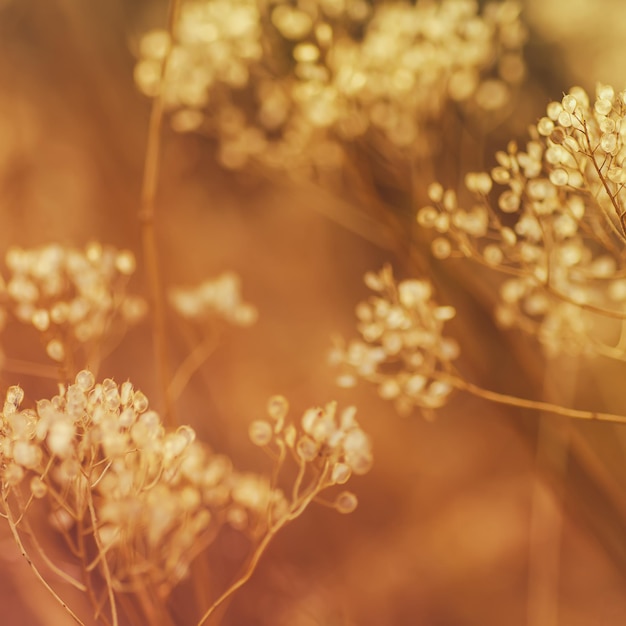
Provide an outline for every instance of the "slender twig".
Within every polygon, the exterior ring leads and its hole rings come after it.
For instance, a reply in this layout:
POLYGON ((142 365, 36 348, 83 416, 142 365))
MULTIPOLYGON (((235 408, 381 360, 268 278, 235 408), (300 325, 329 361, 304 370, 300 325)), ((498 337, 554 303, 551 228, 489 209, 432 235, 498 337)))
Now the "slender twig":
POLYGON ((109 625, 110 623, 105 615, 99 615, 100 608, 99 603, 95 595, 90 572, 87 561, 87 554, 85 542, 85 534, 83 526, 83 520, 82 517, 77 520, 77 539, 80 555, 80 560, 83 571, 83 576, 86 583, 86 590, 87 596, 94 610, 94 616, 97 620, 99 616, 109 625))
POLYGON ((614 208, 622 230, 621 233, 617 230, 615 228, 609 217, 609 222, 618 236, 623 240, 626 236, 625 214, 621 210, 617 202, 608 185, 608 183, 602 171, 602 166, 599 166, 595 158, 595 151, 591 146, 589 134, 586 121, 576 117, 583 127, 583 134, 586 140, 588 149, 590 151, 588 155, 595 169, 600 181, 604 188, 614 208))
POLYGON ((37 578, 55 599, 79 625, 86 626, 65 602, 61 598, 57 593, 45 579, 28 554, 24 546, 14 521, 13 515, 6 495, 3 490, 1 495, 9 526, 10 531, 18 548, 37 578))
POLYGON ((299 470, 295 481, 294 481, 292 493, 292 500, 296 501, 298 500, 300 488, 306 472, 307 465, 302 459, 298 458, 299 470))
POLYGON ((169 387, 169 395, 171 400, 174 401, 178 398, 193 375, 206 361, 215 349, 217 344, 217 336, 212 334, 196 347, 185 359, 178 368, 171 380, 169 387))
MULTIPOLYGON (((69 574, 55 564, 45 551, 43 547, 38 540, 36 534, 32 528, 27 518, 22 515, 21 518, 26 531, 28 533, 29 539, 37 552, 48 568, 63 580, 77 589, 82 592, 86 592, 87 588, 84 584, 74 578, 69 574)), ((16 521, 15 525, 17 529, 18 524, 16 521)))
POLYGON ((447 382, 458 389, 468 392, 478 397, 498 403, 516 407, 548 412, 554 414, 579 419, 611 422, 616 423, 626 424, 626 416, 607 413, 574 409, 564 407, 547 402, 530 400, 496 392, 484 389, 481 387, 456 376, 448 374, 442 374, 437 377, 443 381, 447 382))
MULTIPOLYGON (((153 100, 150 115, 142 184, 139 216, 143 254, 146 270, 152 308, 151 312, 154 348, 157 364, 159 384, 162 391, 165 408, 164 420, 171 425, 176 425, 173 403, 169 393, 170 375, 166 328, 166 320, 155 223, 155 201, 158 182, 161 151, 161 134, 164 112, 162 88, 153 100)), ((181 0, 170 0, 169 7, 168 30, 172 39, 177 15, 181 0)), ((163 63, 162 81, 166 75, 171 49, 171 44, 163 63)))
MULTIPOLYGON (((101 558, 102 569, 107 589, 113 626, 118 626, 118 620, 116 603, 112 580, 108 562, 106 558, 101 558)), ((87 488, 87 502, 92 524, 94 530, 93 535, 99 554, 104 554, 104 550, 101 542, 97 525, 97 518, 91 490, 87 488)))
POLYGON ((255 571, 264 552, 276 534, 289 522, 297 518, 303 511, 315 498, 324 487, 328 468, 326 468, 321 474, 319 479, 307 495, 302 497, 299 501, 293 504, 288 513, 278 520, 267 532, 254 551, 243 574, 224 591, 205 612, 197 623, 197 626, 202 626, 221 604, 229 598, 234 593, 250 580, 255 571))

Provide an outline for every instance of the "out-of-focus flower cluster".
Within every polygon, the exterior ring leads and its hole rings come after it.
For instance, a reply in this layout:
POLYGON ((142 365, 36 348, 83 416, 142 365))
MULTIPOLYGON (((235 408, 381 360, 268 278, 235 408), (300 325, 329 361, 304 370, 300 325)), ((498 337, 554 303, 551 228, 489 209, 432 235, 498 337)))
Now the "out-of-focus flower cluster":
POLYGON ((346 344, 339 339, 330 354, 330 363, 341 368, 336 382, 343 387, 353 387, 359 378, 377 384, 380 397, 393 401, 400 414, 407 414, 416 407, 426 410, 441 408, 446 402, 453 387, 441 377, 460 352, 456 340, 443 336, 444 324, 455 316, 455 309, 450 306, 440 306, 433 300, 432 287, 428 281, 413 279, 396 282, 389 266, 385 266, 379 273, 368 273, 365 277, 366 285, 376 294, 357 306, 358 330, 362 339, 355 339, 346 344))
POLYGON ((496 317, 503 326, 515 326, 539 337, 548 353, 612 353, 606 342, 607 321, 626 317, 626 194, 626 148, 624 142, 626 107, 626 92, 617 93, 611 86, 598 85, 594 101, 581 88, 575 87, 558 102, 550 102, 546 113, 531 130, 531 139, 523 151, 512 142, 507 150, 496 154, 497 166, 489 173, 473 173, 466 176, 465 185, 472 197, 469 208, 462 207, 455 191, 445 190, 437 183, 430 186, 429 195, 433 204, 420 210, 417 217, 419 223, 440 233, 432 242, 432 251, 437 258, 463 255, 508 275, 501 285, 496 317), (506 188, 503 192, 492 193, 493 182, 506 188))
POLYGON ((114 324, 126 325, 136 322, 144 315, 146 307, 144 300, 126 293, 126 286, 135 269, 135 260, 132 252, 92 243, 83 250, 53 244, 27 250, 15 247, 6 253, 6 264, 9 274, 6 281, 0 279, 0 295, 7 310, 19 320, 34 327, 44 338, 48 355, 56 361, 62 361, 71 347, 95 345, 114 330, 114 324))
POLYGON ((163 30, 148 31, 141 39, 135 79, 142 92, 153 97, 160 93, 177 130, 206 133, 218 139, 220 160, 225 167, 240 168, 252 159, 266 166, 284 168, 296 172, 337 167, 345 157, 344 144, 363 139, 423 153, 432 149, 423 135, 426 125, 440 118, 448 102, 460 103, 469 114, 491 113, 506 108, 512 87, 522 80, 525 70, 521 52, 527 33, 519 18, 520 5, 510 1, 488 4, 481 13, 476 0, 448 0, 408 2, 368 2, 364 0, 269 0, 188 0, 182 4, 173 39, 163 30))
MULTIPOLYGON (((277 449, 281 465, 286 453, 291 452, 300 468, 301 474, 294 487, 292 507, 299 507, 303 501, 332 486, 345 484, 353 474, 362 475, 369 471, 373 461, 370 439, 356 421, 356 407, 348 407, 338 414, 336 402, 332 402, 323 407, 311 408, 304 412, 299 423, 288 419, 288 402, 281 396, 274 396, 268 403, 269 420, 259 420, 252 422, 249 429, 251 440, 258 446, 277 449), (306 487, 301 484, 307 469, 311 476, 311 481, 306 487)), ((333 504, 341 513, 348 513, 355 509, 357 504, 356 496, 350 492, 341 492, 333 504)))
POLYGON ((0 419, 0 478, 4 499, 15 498, 24 515, 33 498, 49 500, 52 523, 62 532, 75 553, 98 562, 105 558, 115 590, 133 590, 145 582, 161 585, 162 591, 168 590, 187 574, 191 560, 210 543, 220 525, 228 523, 243 531, 254 533, 261 531, 268 518, 268 510, 284 511, 282 492, 270 487, 269 480, 254 474, 241 474, 234 471, 228 458, 211 452, 206 446, 196 441, 193 429, 184 425, 173 431, 165 430, 157 413, 149 409, 147 397, 128 382, 119 385, 109 378, 96 385, 92 372, 85 370, 78 373, 74 382, 51 399, 38 401, 35 409, 21 409, 24 393, 19 386, 9 387, 0 419), (93 543, 81 549, 90 536, 93 543))
POLYGON ((197 321, 211 320, 218 318, 238 326, 250 326, 257 320, 257 310, 253 305, 243 302, 241 295, 241 282, 239 276, 232 272, 226 272, 214 279, 208 279, 196 287, 184 288, 174 288, 170 290, 170 302, 179 315, 186 319, 197 321))

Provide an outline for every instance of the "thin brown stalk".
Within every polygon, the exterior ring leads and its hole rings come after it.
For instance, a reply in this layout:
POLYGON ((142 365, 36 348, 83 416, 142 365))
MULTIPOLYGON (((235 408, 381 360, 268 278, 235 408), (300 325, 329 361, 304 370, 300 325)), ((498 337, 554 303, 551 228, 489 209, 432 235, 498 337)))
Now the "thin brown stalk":
POLYGON ((225 590, 204 613, 198 622, 196 626, 202 626, 217 609, 221 605, 239 589, 249 581, 256 569, 262 556, 275 535, 289 522, 297 518, 316 497, 326 484, 326 477, 328 473, 328 466, 321 474, 318 481, 311 488, 309 493, 293 504, 288 513, 271 526, 254 551, 242 575, 225 590))
POLYGON ((48 568, 63 580, 77 589, 82 592, 86 592, 87 588, 84 584, 74 578, 55 564, 45 551, 43 547, 38 540, 36 534, 33 530, 27 518, 23 518, 23 524, 31 542, 37 552, 48 568))
POLYGON ((2 492, 2 499, 6 513, 10 531, 18 548, 37 578, 48 591, 69 615, 81 626, 85 626, 84 624, 45 579, 26 551, 14 521, 13 515, 7 498, 6 493, 2 492))
MULTIPOLYGON (((77 521, 77 539, 80 556, 80 560, 83 571, 83 576, 86 583, 86 590, 87 596, 95 612, 94 616, 97 620, 99 609, 100 611, 99 603, 95 595, 91 579, 91 574, 88 566, 85 542, 84 536, 83 519, 79 518, 77 521)), ((102 615, 103 620, 105 620, 106 624, 110 624, 106 616, 102 615)))
POLYGON ((626 424, 626 416, 607 413, 567 408, 547 402, 530 400, 488 390, 467 381, 457 376, 445 374, 438 377, 442 380, 449 383, 458 389, 468 392, 478 397, 497 403, 515 407, 547 412, 571 418, 598 421, 626 424))
MULTIPOLYGON (((101 559, 103 575, 106 585, 109 600, 112 622, 113 626, 118 626, 118 620, 116 603, 110 571, 107 559, 105 557, 101 559)), ((87 489, 87 502, 92 524, 94 530, 93 535, 99 554, 104 554, 105 552, 101 543, 97 526, 97 519, 91 490, 87 489)))
POLYGON ((621 232, 616 229, 609 216, 606 217, 611 227, 618 236, 622 239, 626 238, 626 213, 622 212, 614 196, 602 171, 602 166, 599 166, 595 158, 595 150, 592 148, 586 121, 576 117, 583 127, 583 133, 586 140, 590 158, 599 179, 612 204, 621 227, 621 232))
MULTIPOLYGON (((167 342, 166 319, 156 231, 155 202, 159 176, 159 169, 161 157, 161 134, 164 112, 164 100, 160 91, 153 100, 150 115, 142 184, 139 217, 141 228, 141 238, 143 254, 150 294, 153 342, 158 372, 159 386, 163 395, 165 411, 164 420, 170 425, 176 425, 173 403, 169 391, 170 378, 169 357, 167 342)), ((169 7, 168 30, 172 38, 181 0, 170 0, 169 7)), ((165 76, 171 50, 171 45, 163 63, 162 76, 165 76)))
POLYGON ((169 387, 169 395, 171 400, 174 401, 180 396, 193 375, 207 360, 214 351, 217 345, 217 335, 213 333, 195 348, 185 359, 178 368, 171 380, 169 387))

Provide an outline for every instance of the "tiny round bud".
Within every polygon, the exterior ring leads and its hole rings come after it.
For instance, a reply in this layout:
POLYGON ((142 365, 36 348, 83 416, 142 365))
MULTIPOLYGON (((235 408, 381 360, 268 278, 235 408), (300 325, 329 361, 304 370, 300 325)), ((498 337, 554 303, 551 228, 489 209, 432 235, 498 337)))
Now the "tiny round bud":
POLYGON ((455 308, 451 306, 440 306, 434 309, 433 316, 434 318, 441 321, 448 321, 454 318, 456 314, 455 308))
POLYGON ((575 97, 570 94, 568 94, 563 97, 562 101, 562 105, 565 111, 569 113, 573 113, 577 107, 578 103, 575 97))
POLYGON ((465 184, 468 190, 475 193, 486 195, 491 191, 492 185, 492 179, 487 173, 483 172, 477 173, 468 173, 465 177, 465 184))
POLYGON ((256 420, 249 425, 249 436, 253 444, 259 446, 264 446, 269 444, 272 439, 273 433, 272 427, 268 422, 261 420, 256 420))
POLYGON ((48 311, 44 309, 37 309, 33 314, 31 320, 32 323, 35 328, 36 329, 41 332, 45 332, 49 328, 50 322, 50 317, 48 311))
POLYGON ((275 395, 270 398, 268 402, 267 409, 268 414, 270 418, 276 421, 280 421, 286 417, 289 408, 288 401, 284 397, 279 395, 275 395))
POLYGON ((36 445, 26 441, 16 441, 13 450, 13 458, 16 463, 28 469, 33 469, 38 466, 42 459, 42 450, 36 445))
POLYGON ((418 224, 426 228, 433 227, 436 221, 439 214, 437 210, 431 206, 427 206, 420 209, 417 213, 416 217, 418 224))
POLYGON ((303 436, 297 441, 296 451, 299 457, 306 462, 310 462, 317 456, 318 452, 318 445, 311 438, 307 436, 303 436))
POLYGON ((9 463, 5 468, 2 476, 3 480, 7 485, 11 486, 15 486, 20 483, 24 476, 24 469, 20 466, 13 463, 9 463))
POLYGON ((38 476, 34 476, 30 482, 30 489, 33 497, 38 499, 43 498, 46 494, 48 489, 47 486, 42 479, 38 476))
POLYGON ((562 104, 558 102, 550 102, 547 107, 547 115, 551 120, 556 121, 563 108, 562 104))
POLYGON ((73 445, 73 441, 75 433, 75 425, 65 420, 60 420, 53 423, 48 433, 47 442, 51 452, 55 455, 64 458, 69 455, 73 445))
POLYGON ((400 396, 401 390, 397 380, 393 378, 386 378, 379 386, 378 391, 381 398, 386 399, 392 399, 398 397, 399 394, 400 396))
POLYGON ((569 112, 564 110, 560 113, 557 121, 560 126, 564 128, 568 128, 573 125, 572 118, 569 112))
POLYGON ((65 350, 63 345, 61 341, 57 339, 54 339, 47 343, 46 352, 50 358, 57 362, 61 362, 65 357, 65 350))
POLYGON ((124 250, 117 253, 115 260, 115 266, 118 271, 122 274, 127 276, 133 274, 135 270, 136 265, 135 258, 132 252, 127 250, 124 250))
POLYGON ((133 398, 133 407, 139 414, 147 410, 149 403, 147 397, 140 391, 135 391, 133 398))
POLYGON ((343 514, 348 514, 353 512, 357 508, 358 502, 356 495, 351 492, 345 491, 338 495, 335 501, 335 507, 337 511, 343 514))
POLYGON ((93 373, 87 370, 81 370, 77 375, 75 380, 77 385, 82 391, 86 392, 93 388, 95 383, 95 379, 93 373))
POLYGON ((498 200, 498 205, 501 211, 505 213, 515 213, 519 209, 520 203, 520 196, 511 191, 506 191, 502 193, 498 200))
POLYGON ((16 385, 8 388, 6 395, 6 402, 11 404, 17 408, 22 402, 24 398, 24 392, 22 388, 16 385))
POLYGON ((553 120, 548 117, 542 117, 537 124, 537 129, 539 134, 546 137, 550 135, 553 131, 555 127, 553 120))
POLYGON ((351 388, 356 386, 357 382, 357 378, 352 374, 344 373, 346 374, 339 375, 336 379, 336 384, 341 388, 351 388))
POLYGON ((345 484, 349 479, 351 475, 351 467, 344 463, 336 463, 333 467, 331 478, 332 482, 338 484, 345 484))
POLYGON ((443 198, 444 190, 441 184, 437 182, 429 184, 427 191, 428 196, 431 201, 436 203, 441 202, 442 198, 443 198))
POLYGON ((550 172, 549 178, 551 183, 557 186, 563 186, 567 185, 569 179, 568 172, 564 169, 558 168, 550 172))
POLYGON ((442 237, 438 237, 432 242, 431 247, 432 253, 434 257, 441 260, 449 257, 451 253, 451 245, 448 239, 442 237))
POLYGON ((190 445, 194 442, 196 437, 196 433, 194 429, 187 425, 183 425, 178 428, 176 432, 186 441, 186 445, 190 445))
POLYGON ((602 136, 600 142, 600 146, 604 152, 608 153, 612 153, 616 151, 617 147, 617 136, 612 133, 607 133, 602 136))
POLYGON ((502 262, 503 258, 503 253, 500 247, 495 244, 488 244, 483 250, 483 256, 486 262, 490 265, 498 266, 502 262))
POLYGON ((612 103, 609 99, 601 98, 595 102, 594 108, 596 112, 600 115, 604 115, 604 116, 608 115, 611 111, 612 107, 612 103))

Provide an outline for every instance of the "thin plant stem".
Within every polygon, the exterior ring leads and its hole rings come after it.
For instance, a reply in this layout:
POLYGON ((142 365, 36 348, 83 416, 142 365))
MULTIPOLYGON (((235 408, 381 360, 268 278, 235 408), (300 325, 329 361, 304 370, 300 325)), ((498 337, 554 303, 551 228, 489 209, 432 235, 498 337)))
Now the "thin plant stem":
POLYGON ((251 578, 257 567, 261 557, 269 544, 275 535, 287 521, 286 517, 269 530, 258 545, 253 554, 244 573, 219 596, 203 615, 196 626, 202 626, 218 607, 247 582, 251 578))
POLYGON ((602 168, 598 165, 595 156, 595 150, 592 148, 586 121, 576 117, 576 118, 583 127, 583 133, 586 140, 589 151, 589 156, 600 180, 614 208, 622 230, 619 232, 614 226, 609 217, 608 220, 611 226, 621 239, 626 238, 626 234, 625 215, 621 210, 611 190, 605 177, 602 172, 602 168))
POLYGON ((50 366, 33 362, 11 358, 4 358, 2 362, 2 367, 3 371, 18 374, 23 374, 35 377, 49 379, 56 381, 58 380, 58 368, 55 366, 50 366))
POLYGON ((305 475, 306 469, 306 463, 302 459, 298 459, 299 467, 298 473, 295 481, 293 487, 292 498, 295 502, 298 499, 299 495, 300 488, 305 475))
POLYGON ((485 389, 454 375, 439 375, 440 379, 452 385, 458 389, 468 392, 478 397, 497 403, 515 407, 547 412, 558 415, 578 419, 626 424, 626 416, 601 412, 573 409, 542 401, 536 401, 500 393, 485 389))
MULTIPOLYGON (((83 521, 82 517, 77 519, 77 542, 79 547, 81 566, 82 566, 84 579, 86 583, 86 591, 90 602, 95 612, 94 616, 97 620, 100 610, 99 603, 95 595, 92 583, 91 582, 91 574, 88 567, 86 550, 84 534, 83 521)), ((108 625, 110 623, 104 614, 102 618, 108 625)))
POLYGON ((33 571, 36 577, 56 600, 79 625, 86 626, 80 619, 64 601, 45 579, 28 554, 24 546, 14 521, 13 515, 5 493, 3 491, 2 498, 11 534, 22 555, 26 560, 33 571))
MULTIPOLYGON (((116 602, 110 570, 106 557, 101 559, 102 565, 103 575, 106 585, 109 599, 112 622, 113 626, 118 626, 118 620, 116 602)), ((91 490, 87 488, 87 502, 90 514, 92 526, 94 530, 93 535, 99 554, 104 554, 104 550, 100 538, 97 526, 97 519, 91 490)), ((90 477, 88 482, 91 482, 90 477)))
POLYGON ((173 376, 169 385, 169 397, 174 402, 180 395, 193 375, 207 360, 214 351, 217 345, 217 335, 211 334, 190 353, 181 364, 173 376))
MULTIPOLYGON (((149 121, 148 134, 143 173, 139 217, 142 247, 152 308, 151 314, 154 350, 157 364, 159 385, 162 391, 165 408, 164 420, 170 425, 176 425, 173 403, 169 392, 170 374, 166 327, 166 319, 156 231, 155 208, 155 201, 158 183, 161 154, 161 134, 164 112, 163 92, 159 91, 152 103, 149 121)), ((172 37, 181 0, 170 0, 169 7, 168 31, 172 37)), ((171 49, 171 44, 163 63, 162 78, 166 75, 171 49)))
MULTIPOLYGON (((540 416, 535 457, 536 474, 532 486, 528 555, 528 577, 527 622, 528 626, 554 626, 558 625, 559 603, 559 591, 563 521, 563 506, 564 484, 567 472, 570 434, 572 430, 572 423, 565 418, 556 420, 544 414, 540 416), (547 471, 555 478, 552 487, 549 491, 540 475, 547 471)), ((568 388, 559 390, 559 398, 565 392, 571 401, 577 373, 573 367, 567 373, 568 388)), ((547 378, 544 384, 546 393, 550 393, 553 386, 547 378)), ((563 373, 560 366, 559 373, 563 373)))
POLYGON ((23 522, 26 530, 28 533, 29 539, 37 552, 48 568, 63 580, 81 592, 86 592, 88 587, 74 578, 69 574, 57 566, 47 554, 42 546, 39 542, 27 518, 24 518, 23 522))
POLYGON ((197 623, 197 626, 202 626, 215 611, 222 604, 239 589, 249 581, 256 569, 263 554, 274 537, 287 523, 297 518, 324 487, 328 468, 326 467, 320 476, 319 480, 307 495, 297 502, 293 504, 289 512, 281 518, 272 526, 271 526, 254 551, 243 574, 224 591, 205 612, 197 623))

